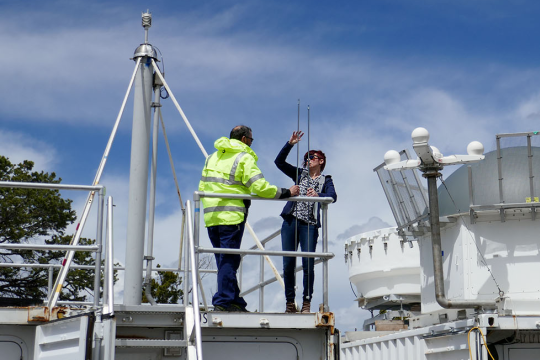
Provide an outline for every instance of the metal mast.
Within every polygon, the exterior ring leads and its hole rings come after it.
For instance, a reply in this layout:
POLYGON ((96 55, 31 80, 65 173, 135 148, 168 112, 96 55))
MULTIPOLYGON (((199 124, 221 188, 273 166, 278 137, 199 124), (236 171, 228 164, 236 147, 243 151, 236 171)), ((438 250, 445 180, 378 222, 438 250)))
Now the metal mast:
POLYGON ((151 26, 151 13, 147 12, 142 14, 142 25, 145 30, 145 42, 136 49, 133 60, 137 61, 140 57, 140 63, 135 80, 131 154, 127 232, 124 292, 124 305, 141 305, 144 247, 147 197, 151 112, 153 78, 152 59, 157 59, 157 55, 152 46, 148 42, 148 30, 151 26))

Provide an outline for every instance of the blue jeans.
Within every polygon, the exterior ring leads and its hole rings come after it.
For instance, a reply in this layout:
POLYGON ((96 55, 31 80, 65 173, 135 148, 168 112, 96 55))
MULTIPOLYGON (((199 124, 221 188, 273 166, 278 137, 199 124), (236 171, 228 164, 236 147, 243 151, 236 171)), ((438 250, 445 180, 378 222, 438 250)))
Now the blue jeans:
MULTIPOLYGON (((309 225, 302 221, 294 219, 284 219, 281 230, 282 248, 283 251, 297 251, 299 244, 303 252, 315 252, 318 236, 318 228, 314 225, 309 225), (297 234, 295 237, 295 231, 297 234)), ((296 257, 283 257, 283 265, 285 289, 285 297, 287 302, 295 302, 295 287, 296 283, 295 279, 296 257)), ((303 301, 310 302, 313 294, 314 274, 314 258, 302 258, 303 276, 303 301)))
MULTIPOLYGON (((213 306, 221 306, 226 308, 232 304, 245 308, 247 304, 245 300, 239 296, 240 292, 237 280, 237 271, 239 267, 241 259, 240 255, 224 254, 215 254, 218 272, 217 279, 218 290, 212 299, 213 306)), ((207 228, 210 239, 214 248, 222 248, 239 249, 241 244, 245 224, 244 222, 236 225, 224 225, 212 226, 207 228)))

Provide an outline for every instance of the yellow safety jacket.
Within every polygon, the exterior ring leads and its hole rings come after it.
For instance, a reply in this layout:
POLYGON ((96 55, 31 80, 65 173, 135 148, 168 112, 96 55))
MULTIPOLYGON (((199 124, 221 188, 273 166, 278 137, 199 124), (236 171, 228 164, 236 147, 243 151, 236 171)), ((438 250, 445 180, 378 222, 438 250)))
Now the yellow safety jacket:
MULTIPOLYGON (((257 165, 258 157, 250 147, 238 140, 223 137, 215 141, 214 146, 218 150, 207 158, 199 186, 199 191, 218 193, 241 194, 254 194, 266 198, 279 198, 282 193, 282 189, 268 183, 257 165)), ((203 198, 202 202, 204 209, 204 218, 206 226, 227 225, 235 225, 244 221, 247 209, 243 200, 219 198, 203 198)))

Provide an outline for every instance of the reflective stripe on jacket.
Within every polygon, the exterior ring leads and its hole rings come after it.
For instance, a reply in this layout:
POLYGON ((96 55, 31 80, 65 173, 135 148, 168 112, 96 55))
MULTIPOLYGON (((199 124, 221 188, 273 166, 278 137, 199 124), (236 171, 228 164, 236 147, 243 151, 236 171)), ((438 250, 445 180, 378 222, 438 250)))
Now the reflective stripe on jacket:
MULTIPOLYGON (((207 158, 199 186, 199 191, 218 193, 241 194, 249 194, 253 193, 264 198, 279 198, 281 194, 281 189, 267 182, 257 164, 258 157, 250 147, 238 140, 223 137, 215 141, 214 147, 218 150, 207 158)), ((227 225, 235 225, 244 221, 247 209, 243 200, 219 198, 203 198, 202 201, 204 209, 204 218, 206 226, 227 225)))

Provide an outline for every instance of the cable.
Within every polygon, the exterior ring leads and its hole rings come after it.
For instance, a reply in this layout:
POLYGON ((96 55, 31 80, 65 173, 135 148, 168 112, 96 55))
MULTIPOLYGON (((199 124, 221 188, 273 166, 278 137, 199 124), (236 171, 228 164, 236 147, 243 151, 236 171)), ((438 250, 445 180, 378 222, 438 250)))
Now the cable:
POLYGON ((350 284, 351 289, 353 293, 355 296, 355 298, 359 298, 358 297, 355 291, 354 290, 354 289, 351 282, 349 282, 350 284))
POLYGON ((153 48, 157 49, 159 51, 161 59, 161 63, 163 64, 163 69, 162 73, 166 72, 165 71, 165 68, 164 59, 161 51, 160 50, 157 46, 153 46, 153 48))
POLYGON ((170 95, 169 94, 165 87, 161 87, 160 90, 160 97, 161 99, 165 99, 169 98, 170 95), (165 94, 165 95, 163 94, 164 92, 165 94))
MULTIPOLYGON (((162 75, 164 76, 165 72, 165 68, 164 59, 162 53, 158 47, 157 46, 153 46, 153 48, 157 49, 160 55, 163 69, 162 71, 158 64, 156 64, 157 67, 162 75)), ((162 99, 166 99, 170 96, 168 92, 164 86, 163 85, 160 89, 160 98, 162 99)))
POLYGON ((505 292, 501 290, 501 289, 493 273, 487 263, 487 262, 474 238, 471 231, 469 227, 462 217, 460 209, 458 209, 456 204, 447 187, 441 173, 441 182, 446 190, 450 198, 459 217, 460 217, 468 232, 472 241, 475 245, 479 254, 480 253, 482 265, 483 263, 490 274, 499 292, 499 296, 502 298, 504 296, 505 292))
POLYGON ((470 342, 470 333, 474 330, 478 330, 480 333, 484 343, 484 345, 488 353, 492 360, 495 360, 488 347, 487 341, 486 340, 482 331, 479 327, 472 327, 468 332, 468 337, 467 335, 468 341, 468 345, 469 349, 470 359, 472 359, 472 354, 470 342))

